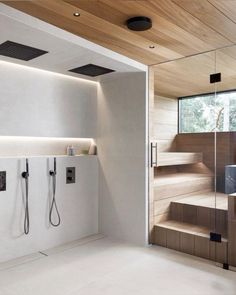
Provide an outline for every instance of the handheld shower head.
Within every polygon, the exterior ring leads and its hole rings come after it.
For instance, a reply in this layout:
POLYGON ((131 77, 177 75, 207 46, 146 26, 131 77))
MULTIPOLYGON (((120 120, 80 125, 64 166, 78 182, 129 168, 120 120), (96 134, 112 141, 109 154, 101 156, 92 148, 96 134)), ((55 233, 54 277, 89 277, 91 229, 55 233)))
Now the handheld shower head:
POLYGON ((25 209, 24 226, 24 232, 27 236, 29 233, 30 225, 29 208, 29 200, 28 202, 29 196, 29 167, 28 160, 26 157, 26 171, 22 172, 22 176, 25 180, 25 209))
POLYGON ((29 175, 29 167, 28 160, 26 157, 26 171, 22 172, 22 177, 26 179, 28 179, 29 175))
POLYGON ((51 176, 56 175, 57 171, 56 157, 54 157, 54 170, 50 170, 49 173, 51 176))
POLYGON ((56 157, 54 157, 54 171, 55 175, 57 172, 57 168, 56 157))
POLYGON ((49 221, 52 226, 56 227, 60 225, 61 221, 61 219, 60 214, 57 206, 56 197, 56 180, 57 168, 56 157, 54 157, 54 170, 51 170, 49 171, 49 175, 52 176, 52 183, 53 187, 52 192, 52 199, 50 207, 49 216, 49 221), (56 212, 57 218, 57 222, 54 222, 53 219, 53 210, 57 211, 56 212))

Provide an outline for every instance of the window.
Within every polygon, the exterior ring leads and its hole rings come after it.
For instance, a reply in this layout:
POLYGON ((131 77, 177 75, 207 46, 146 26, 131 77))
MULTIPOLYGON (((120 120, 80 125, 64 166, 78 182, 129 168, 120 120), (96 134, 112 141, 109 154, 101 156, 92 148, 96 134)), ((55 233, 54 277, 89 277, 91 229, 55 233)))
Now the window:
POLYGON ((179 133, 199 133, 203 132, 226 131, 236 131, 236 89, 235 91, 221 92, 216 95, 212 94, 201 95, 189 97, 179 98, 179 133))

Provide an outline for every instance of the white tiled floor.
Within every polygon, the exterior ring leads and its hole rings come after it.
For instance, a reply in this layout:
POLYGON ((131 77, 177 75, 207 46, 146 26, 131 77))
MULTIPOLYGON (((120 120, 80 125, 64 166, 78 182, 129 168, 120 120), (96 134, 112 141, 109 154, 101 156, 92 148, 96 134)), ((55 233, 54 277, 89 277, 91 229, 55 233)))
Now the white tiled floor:
POLYGON ((0 295, 134 295, 168 295, 176 294, 181 295, 216 295, 220 294, 225 295, 236 295, 236 273, 221 269, 209 262, 170 250, 159 247, 142 248, 109 240, 110 239, 104 238, 61 252, 56 252, 47 257, 41 258, 7 269, 0 271, 0 295))

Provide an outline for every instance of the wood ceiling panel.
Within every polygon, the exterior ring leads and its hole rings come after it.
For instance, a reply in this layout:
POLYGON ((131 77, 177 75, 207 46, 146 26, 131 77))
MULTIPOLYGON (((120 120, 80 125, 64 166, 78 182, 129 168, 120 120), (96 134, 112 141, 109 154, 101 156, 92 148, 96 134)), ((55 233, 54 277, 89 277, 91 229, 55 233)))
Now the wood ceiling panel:
POLYGON ((144 32, 136 32, 135 34, 142 36, 149 40, 149 43, 156 45, 158 50, 159 46, 171 49, 184 56, 209 50, 211 50, 216 47, 210 45, 178 26, 162 17, 147 5, 146 1, 136 1, 134 6, 133 1, 118 1, 102 0, 95 2, 80 0, 65 0, 79 8, 81 8, 89 12, 94 15, 99 16, 114 24, 126 29, 126 20, 131 17, 139 15, 144 15, 149 17, 153 20, 153 25, 152 29, 144 32))
POLYGON ((207 0, 213 5, 222 13, 234 22, 236 23, 236 1, 234 0, 207 0))
POLYGON ((236 39, 236 35, 233 34, 235 25, 226 14, 230 14, 230 3, 236 1, 202 0, 134 0, 51 0, 37 0, 35 1, 0 1, 6 4, 87 39, 146 64, 154 64, 167 61, 229 45, 236 39), (151 17, 153 21, 153 29, 143 32, 137 32, 129 31, 124 24, 127 18, 137 15, 145 15, 151 17), (80 17, 74 18, 73 13, 78 10, 81 14, 80 17), (201 7, 202 14, 198 9, 197 2, 205 3, 201 7), (155 45, 155 49, 150 49, 148 45, 155 45), (211 14, 207 21, 207 13, 211 14))
POLYGON ((169 97, 181 97, 207 93, 211 93, 215 91, 215 85, 209 83, 209 75, 216 72, 221 72, 222 77, 222 81, 216 84, 216 91, 223 91, 236 89, 236 46, 231 46, 231 47, 220 49, 215 52, 210 52, 166 63, 154 66, 155 76, 155 92, 159 95, 169 97))
MULTIPOLYGON (((203 23, 207 25, 219 33, 227 38, 231 41, 235 43, 236 41, 236 23, 235 23, 224 14, 216 8, 216 7, 206 0, 190 0, 192 1, 186 0, 173 0, 173 1, 191 14, 195 16, 197 18, 203 23)), ((223 2, 227 2, 229 1, 225 1, 223 2)), ((232 4, 231 7, 232 9, 232 4)))
POLYGON ((214 53, 207 53, 187 58, 180 60, 174 61, 155 66, 155 91, 157 94, 169 97, 180 97, 198 94, 203 93, 214 92, 214 85, 209 83, 209 74, 214 73, 215 57, 214 53))
POLYGON ((162 16, 190 33, 194 36, 207 43, 215 47, 221 47, 226 45, 224 44, 229 44, 228 40, 215 31, 203 23, 184 9, 175 3, 170 0, 157 0, 159 1, 152 0, 141 2, 159 15, 162 16))

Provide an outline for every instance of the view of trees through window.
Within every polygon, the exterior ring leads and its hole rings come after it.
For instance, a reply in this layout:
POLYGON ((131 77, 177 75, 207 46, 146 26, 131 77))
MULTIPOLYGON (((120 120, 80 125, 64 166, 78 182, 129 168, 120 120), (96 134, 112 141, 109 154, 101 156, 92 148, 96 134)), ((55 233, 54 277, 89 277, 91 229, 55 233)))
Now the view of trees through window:
POLYGON ((179 98, 179 133, 199 133, 203 132, 228 131, 236 131, 236 91, 231 91, 229 92, 223 92, 216 94, 212 94, 202 95, 184 98, 179 98))

